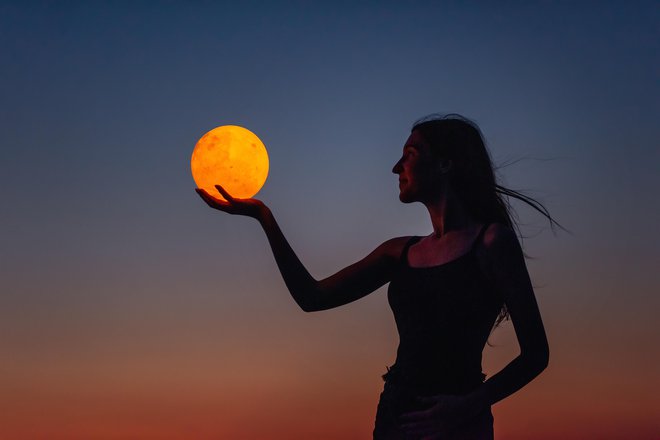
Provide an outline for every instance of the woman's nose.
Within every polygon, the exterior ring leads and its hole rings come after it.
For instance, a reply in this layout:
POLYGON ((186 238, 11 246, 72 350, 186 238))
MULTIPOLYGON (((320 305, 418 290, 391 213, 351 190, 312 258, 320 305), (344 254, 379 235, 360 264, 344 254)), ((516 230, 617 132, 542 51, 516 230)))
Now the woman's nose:
POLYGON ((402 171, 402 168, 401 163, 402 159, 400 159, 394 166, 392 170, 393 173, 398 174, 402 171))

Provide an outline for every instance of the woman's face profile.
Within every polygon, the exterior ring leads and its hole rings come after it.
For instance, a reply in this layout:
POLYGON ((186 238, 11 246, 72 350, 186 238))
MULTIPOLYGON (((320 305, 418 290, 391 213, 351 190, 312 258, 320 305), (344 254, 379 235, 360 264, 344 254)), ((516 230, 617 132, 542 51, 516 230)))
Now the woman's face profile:
POLYGON ((403 154, 399 161, 393 167, 392 172, 399 176, 399 199, 404 203, 409 203, 417 201, 424 201, 430 194, 433 190, 437 190, 439 185, 438 178, 440 174, 435 159, 431 154, 430 147, 418 131, 414 130, 411 134, 404 145, 403 150, 403 154))

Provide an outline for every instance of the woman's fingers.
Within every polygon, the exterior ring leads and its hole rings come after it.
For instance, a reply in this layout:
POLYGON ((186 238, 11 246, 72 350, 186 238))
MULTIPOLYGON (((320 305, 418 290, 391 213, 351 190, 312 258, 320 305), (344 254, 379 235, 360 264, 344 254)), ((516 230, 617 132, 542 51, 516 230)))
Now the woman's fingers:
POLYGON ((206 191, 199 188, 195 188, 195 192, 208 204, 210 205, 210 197, 206 191))
POLYGON ((218 184, 218 191, 228 200, 222 200, 211 195, 203 189, 197 188, 195 190, 210 207, 234 215, 244 215, 256 218, 258 217, 260 206, 264 206, 260 201, 253 199, 235 199, 222 188, 218 184))
POLYGON ((243 215, 258 218, 265 206, 262 202, 256 199, 239 199, 233 198, 221 185, 216 185, 216 190, 227 200, 222 200, 211 195, 203 189, 197 188, 195 190, 209 206, 227 213, 235 215, 243 215))
POLYGON ((202 189, 196 188, 195 190, 200 197, 211 207, 217 209, 225 210, 231 206, 229 203, 215 198, 211 196, 208 192, 202 189))
POLYGON ((441 397, 435 396, 417 396, 415 399, 421 403, 429 404, 433 404, 438 403, 441 399, 441 397))
POLYGON ((447 431, 444 423, 434 420, 428 420, 421 422, 409 423, 399 426, 408 436, 413 436, 416 438, 435 438, 435 436, 441 435, 447 431))
POLYGON ((217 184, 215 186, 218 191, 227 201, 232 202, 234 201, 234 199, 221 185, 217 184))
POLYGON ((412 435, 423 438, 433 439, 446 432, 447 427, 450 422, 444 410, 445 396, 431 396, 429 397, 419 397, 418 401, 428 404, 433 404, 429 408, 422 410, 405 413, 399 417, 399 422, 401 429, 405 431, 408 435, 412 435))
POLYGON ((429 409, 425 410, 410 412, 404 414, 399 417, 399 421, 401 424, 414 423, 420 421, 427 420, 433 416, 433 414, 429 409))

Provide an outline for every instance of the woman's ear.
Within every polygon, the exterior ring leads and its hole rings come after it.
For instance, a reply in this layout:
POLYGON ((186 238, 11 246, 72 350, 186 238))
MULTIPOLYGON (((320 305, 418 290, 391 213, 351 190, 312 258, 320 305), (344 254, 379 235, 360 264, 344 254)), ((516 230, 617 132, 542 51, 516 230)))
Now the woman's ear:
POLYGON ((450 159, 441 159, 440 158, 438 167, 441 174, 446 174, 450 172, 452 170, 453 166, 453 161, 450 159))

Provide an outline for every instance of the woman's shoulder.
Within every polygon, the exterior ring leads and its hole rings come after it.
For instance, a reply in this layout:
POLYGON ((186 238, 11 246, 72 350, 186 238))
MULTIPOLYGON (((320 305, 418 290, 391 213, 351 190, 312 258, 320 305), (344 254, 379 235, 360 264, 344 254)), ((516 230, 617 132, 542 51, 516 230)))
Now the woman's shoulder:
POLYGON ((502 223, 491 223, 486 227, 480 242, 481 254, 482 258, 489 260, 496 260, 505 257, 512 257, 522 252, 521 246, 516 233, 510 226, 502 223))
POLYGON ((420 237, 413 236, 401 236, 399 237, 395 237, 385 241, 376 250, 382 255, 390 259, 399 260, 405 247, 411 242, 420 237))
POLYGON ((502 223, 497 222, 486 225, 483 235, 482 244, 487 248, 508 242, 517 242, 518 240, 516 233, 511 227, 502 223))
POLYGON ((516 233, 512 228, 505 224, 501 223, 491 223, 486 226, 476 247, 476 254, 482 271, 490 280, 494 280, 497 270, 496 268, 518 259, 517 256, 522 254, 516 233))

